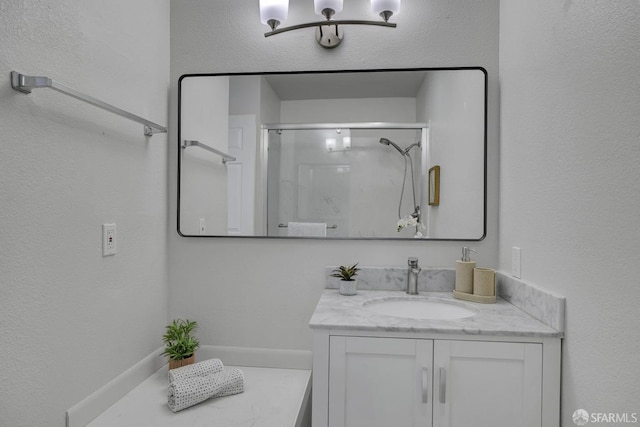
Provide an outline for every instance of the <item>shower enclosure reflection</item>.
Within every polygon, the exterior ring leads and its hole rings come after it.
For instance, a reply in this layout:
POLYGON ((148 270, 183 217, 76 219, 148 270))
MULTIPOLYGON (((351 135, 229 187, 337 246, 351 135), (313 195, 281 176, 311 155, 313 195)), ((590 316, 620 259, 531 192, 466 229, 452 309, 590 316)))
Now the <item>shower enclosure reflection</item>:
POLYGON ((183 236, 368 239, 482 240, 486 227, 486 72, 477 66, 468 68, 264 73, 202 74, 181 76, 178 87, 178 232, 183 236), (440 167, 440 204, 429 204, 429 168, 440 167))
POLYGON ((427 151, 420 148, 427 146, 427 129, 425 124, 364 123, 334 124, 283 124, 265 125, 264 137, 268 142, 267 189, 268 198, 267 219, 267 236, 293 236, 320 237, 405 238, 429 236, 426 227, 418 225, 398 228, 399 219, 414 217, 416 222, 421 222, 421 206, 426 203, 425 170, 427 151))

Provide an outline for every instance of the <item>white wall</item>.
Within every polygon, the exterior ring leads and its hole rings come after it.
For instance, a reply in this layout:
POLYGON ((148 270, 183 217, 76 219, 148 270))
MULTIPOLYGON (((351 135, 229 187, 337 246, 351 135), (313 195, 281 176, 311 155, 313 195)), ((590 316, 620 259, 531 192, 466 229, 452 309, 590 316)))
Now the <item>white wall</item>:
MULTIPOLYGON (((303 30, 266 38, 262 35, 269 28, 260 24, 257 3, 253 0, 218 2, 172 0, 171 5, 171 125, 176 126, 177 80, 184 73, 213 72, 266 71, 461 66, 484 66, 489 72, 489 205, 488 236, 483 242, 440 242, 304 241, 220 238, 209 239, 181 238, 174 231, 170 236, 170 315, 195 317, 201 324, 200 332, 203 344, 212 344, 296 349, 311 349, 311 335, 307 324, 324 286, 324 266, 354 261, 367 266, 406 266, 408 256, 418 256, 422 267, 453 267, 463 245, 476 247, 480 265, 495 266, 497 249, 497 139, 498 0, 406 2, 397 18, 398 29, 356 26, 345 28, 345 39, 339 49, 325 50, 315 43, 313 30, 303 30)), ((289 24, 317 20, 310 2, 291 2, 289 24)), ((342 19, 370 17, 369 3, 364 2, 345 2, 342 19)), ((175 157, 171 156, 170 212, 175 212, 175 157)))
MULTIPOLYGON (((181 202, 180 231, 186 235, 200 235, 200 220, 204 218, 206 225, 205 234, 218 235, 226 235, 228 230, 227 213, 228 209, 227 202, 227 183, 228 169, 219 156, 198 146, 182 149, 181 186, 180 198, 181 202)), ((192 77, 181 80, 181 144, 186 140, 194 140, 225 153, 229 153, 229 78, 219 77, 192 77)))
POLYGON ((590 412, 640 413, 639 399, 640 393, 640 332, 638 319, 640 247, 640 119, 640 4, 636 1, 597 2, 521 1, 501 1, 500 38, 501 130, 499 267, 510 272, 511 246, 522 248, 522 278, 567 297, 566 338, 563 345, 562 408, 563 426, 574 425, 571 416, 579 407, 590 412))
POLYGON ((481 237, 483 233, 482 215, 484 208, 483 188, 484 183, 484 74, 480 70, 449 70, 429 73, 420 89, 417 101, 417 120, 429 122, 429 138, 428 169, 435 165, 440 165, 440 203, 436 206, 425 206, 429 236, 435 238, 460 238, 481 237))
MULTIPOLYGON (((262 235, 273 234, 273 230, 267 230, 267 213, 268 209, 267 205, 277 201, 279 197, 278 185, 272 185, 267 191, 264 185, 264 179, 267 175, 267 171, 263 167, 264 162, 263 160, 266 156, 261 146, 261 152, 257 155, 256 188, 256 211, 255 213, 256 233, 262 235), (267 193, 275 196, 274 200, 267 200, 267 193)), ((260 114, 260 119, 262 123, 280 123, 280 100, 265 78, 263 77, 260 85, 261 89, 260 96, 261 105, 260 114)), ((271 150, 280 150, 279 141, 269 145, 271 150)), ((262 129, 257 124, 260 134, 258 141, 262 141, 262 129)))
POLYGON ((256 149, 254 163, 256 163, 254 188, 256 188, 254 202, 254 235, 266 235, 266 191, 261 187, 264 183, 261 159, 263 155, 260 144, 262 132, 261 123, 280 123, 280 100, 264 76, 235 76, 230 79, 229 113, 233 115, 250 115, 254 116, 256 133, 255 138, 258 143, 256 149))
POLYGON ((0 208, 0 374, 0 426, 64 426, 66 410, 162 345, 161 337, 167 317, 166 245, 167 231, 167 136, 161 133, 147 139, 143 134, 143 126, 47 89, 36 89, 29 96, 11 89, 9 77, 11 70, 33 75, 43 75, 160 124, 167 124, 167 98, 169 55, 169 1, 148 0, 103 2, 94 0, 38 1, 3 0, 0 6, 0 208), (102 258, 102 223, 117 222, 117 255, 102 258))

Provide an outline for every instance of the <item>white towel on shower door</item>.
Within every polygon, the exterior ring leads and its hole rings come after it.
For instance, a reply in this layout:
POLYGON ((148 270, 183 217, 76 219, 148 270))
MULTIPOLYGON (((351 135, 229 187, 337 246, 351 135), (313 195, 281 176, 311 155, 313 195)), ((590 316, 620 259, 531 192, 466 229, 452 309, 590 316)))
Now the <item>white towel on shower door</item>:
POLYGON ((327 237, 327 223, 318 223, 296 222, 288 222, 288 236, 305 237, 327 237))

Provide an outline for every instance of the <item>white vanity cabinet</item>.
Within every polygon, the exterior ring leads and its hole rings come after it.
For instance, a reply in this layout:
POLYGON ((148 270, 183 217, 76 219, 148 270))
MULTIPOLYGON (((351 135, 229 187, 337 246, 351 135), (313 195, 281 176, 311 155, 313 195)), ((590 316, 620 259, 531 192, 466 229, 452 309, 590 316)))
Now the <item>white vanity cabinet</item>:
MULTIPOLYGON (((380 314, 369 309, 368 304, 386 299, 394 301, 410 298, 398 291, 359 290, 356 296, 344 297, 334 290, 325 290, 309 323, 313 333, 313 362, 312 427, 560 427, 561 331, 544 324, 501 298, 494 304, 463 305, 477 313, 470 317, 442 320, 411 318, 380 314)), ((460 305, 448 292, 422 292, 418 298, 460 305)))
POLYGON ((513 427, 542 427, 542 344, 537 343, 436 340, 434 344, 433 419, 433 426, 465 427, 470 426, 513 427))
POLYGON ((431 426, 431 382, 433 341, 427 340, 377 338, 360 337, 330 336, 329 375, 329 399, 328 403, 329 427, 383 426, 431 426))
POLYGON ((542 345, 533 343, 385 338, 334 335, 330 337, 328 408, 328 425, 332 427, 386 427, 390 426, 459 427, 480 426, 503 427, 540 427, 542 407, 542 345))

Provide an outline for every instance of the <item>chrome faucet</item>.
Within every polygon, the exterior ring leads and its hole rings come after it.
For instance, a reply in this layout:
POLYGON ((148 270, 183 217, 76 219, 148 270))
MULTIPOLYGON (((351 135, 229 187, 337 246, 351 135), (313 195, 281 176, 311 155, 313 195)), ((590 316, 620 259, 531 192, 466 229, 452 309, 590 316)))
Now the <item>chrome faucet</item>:
POLYGON ((408 257, 408 275, 407 294, 414 295, 418 295, 418 275, 421 269, 418 265, 418 258, 414 257, 408 257))

